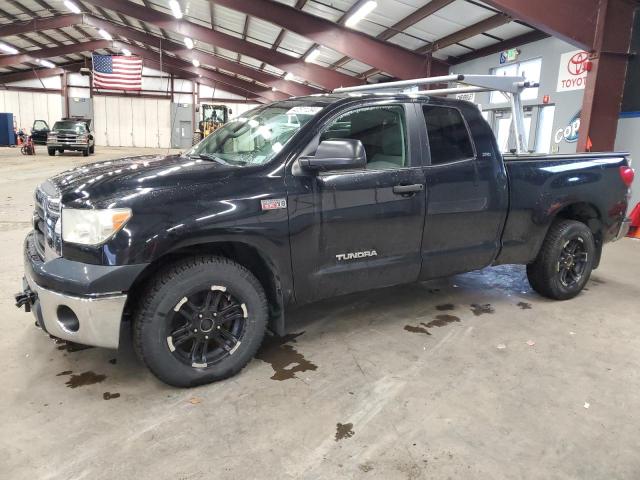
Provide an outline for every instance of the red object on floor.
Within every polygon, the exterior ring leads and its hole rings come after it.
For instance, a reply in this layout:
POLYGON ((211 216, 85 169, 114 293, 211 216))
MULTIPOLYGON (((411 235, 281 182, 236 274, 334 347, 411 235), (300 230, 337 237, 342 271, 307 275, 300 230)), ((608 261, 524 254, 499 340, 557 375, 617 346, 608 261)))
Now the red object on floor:
POLYGON ((627 237, 640 239, 640 202, 635 207, 630 215, 631 221, 631 225, 627 237))

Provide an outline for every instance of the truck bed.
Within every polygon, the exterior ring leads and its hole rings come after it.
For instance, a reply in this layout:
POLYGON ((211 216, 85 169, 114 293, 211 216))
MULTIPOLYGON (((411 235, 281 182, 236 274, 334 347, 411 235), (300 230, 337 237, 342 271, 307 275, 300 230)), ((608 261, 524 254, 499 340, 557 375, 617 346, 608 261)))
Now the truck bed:
POLYGON ((540 155, 504 155, 505 168, 509 179, 509 210, 502 237, 502 248, 495 263, 529 263, 534 260, 549 227, 555 218, 569 212, 578 214, 593 229, 599 248, 602 244, 614 239, 627 210, 628 191, 619 174, 620 167, 628 165, 628 153, 581 153, 575 154, 540 155))

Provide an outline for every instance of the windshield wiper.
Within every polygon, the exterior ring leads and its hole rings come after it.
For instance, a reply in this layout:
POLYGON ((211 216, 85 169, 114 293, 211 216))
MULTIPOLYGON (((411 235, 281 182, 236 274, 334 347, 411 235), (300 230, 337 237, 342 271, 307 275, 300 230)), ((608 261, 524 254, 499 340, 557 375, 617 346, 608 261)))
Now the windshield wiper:
POLYGON ((189 158, 193 158, 206 160, 213 161, 222 165, 229 166, 231 165, 223 159, 219 157, 212 154, 202 153, 199 154, 197 154, 189 155, 189 158))

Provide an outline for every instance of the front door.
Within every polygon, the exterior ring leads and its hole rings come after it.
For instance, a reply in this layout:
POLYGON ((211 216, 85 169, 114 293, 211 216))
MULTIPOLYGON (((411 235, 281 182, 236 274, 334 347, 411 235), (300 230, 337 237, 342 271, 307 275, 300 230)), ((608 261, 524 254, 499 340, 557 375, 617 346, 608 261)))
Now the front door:
POLYGON ((413 105, 395 104, 391 103, 373 107, 360 107, 343 113, 326 124, 315 141, 343 138, 357 139, 363 143, 367 156, 367 168, 346 171, 340 170, 323 172, 316 175, 301 173, 291 176, 288 184, 292 259, 297 302, 304 302, 351 292, 414 281, 418 278, 420 267, 420 249, 425 211, 424 174, 420 166, 419 141, 417 133, 413 133, 417 115, 413 105))

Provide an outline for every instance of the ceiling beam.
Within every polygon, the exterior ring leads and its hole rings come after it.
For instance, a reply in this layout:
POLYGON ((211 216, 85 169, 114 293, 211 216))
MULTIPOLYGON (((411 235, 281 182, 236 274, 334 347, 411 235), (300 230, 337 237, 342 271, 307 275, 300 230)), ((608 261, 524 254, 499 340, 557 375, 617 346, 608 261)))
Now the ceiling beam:
POLYGON ((15 35, 37 31, 56 29, 67 27, 82 23, 82 14, 68 14, 64 15, 42 18, 35 18, 29 21, 23 22, 15 22, 3 25, 0 26, 0 37, 15 35))
POLYGON ((40 59, 46 59, 59 56, 86 51, 91 51, 103 48, 108 48, 112 43, 105 40, 94 40, 96 41, 82 42, 58 47, 39 49, 13 55, 0 56, 0 66, 23 64, 32 61, 36 62, 40 59))
POLYGON ((97 28, 102 28, 114 34, 168 51, 177 54, 182 58, 197 59, 202 63, 253 79, 278 90, 292 95, 301 96, 320 92, 319 90, 299 83, 282 79, 276 76, 221 57, 212 55, 195 49, 189 50, 184 45, 136 30, 131 27, 124 26, 89 15, 84 15, 84 24, 97 28))
POLYGON ((417 51, 421 53, 433 52, 461 42, 468 39, 481 34, 485 32, 506 24, 513 20, 508 16, 503 14, 497 14, 493 16, 469 26, 437 40, 426 46, 419 48, 417 51))
POLYGON ((601 0, 505 0, 485 0, 486 3, 512 17, 548 34, 562 39, 578 47, 589 51, 594 49, 596 23, 601 0))
POLYGON ((235 0, 210 0, 216 3, 243 13, 265 20, 310 39, 319 44, 337 51, 343 54, 384 71, 400 79, 407 79, 425 76, 427 69, 427 60, 425 56, 412 52, 397 45, 385 42, 335 23, 299 10, 284 4, 268 0, 239 1, 235 0))
POLYGON ((126 0, 86 0, 87 3, 118 11, 132 17, 209 44, 255 58, 327 89, 362 84, 361 80, 314 64, 305 62, 290 56, 218 31, 185 20, 179 21, 172 16, 159 11, 142 6, 126 0))
MULTIPOLYGON (((433 0, 419 8, 412 13, 377 35, 376 38, 386 41, 422 20, 435 13, 456 0, 433 0)), ((349 62, 352 58, 345 56, 332 64, 330 68, 338 68, 349 62)))
POLYGON ((53 69, 46 68, 36 69, 32 69, 6 74, 0 74, 0 84, 6 84, 26 80, 44 78, 62 75, 66 71, 77 72, 83 65, 81 62, 79 63, 65 64, 53 69))
POLYGON ((458 57, 450 57, 449 61, 453 66, 461 63, 499 53, 499 52, 544 39, 550 37, 546 33, 538 31, 533 31, 527 33, 471 52, 458 57))
MULTIPOLYGON (((189 62, 178 58, 164 57, 162 61, 162 65, 176 68, 189 73, 196 77, 200 75, 203 77, 198 79, 199 83, 204 78, 227 85, 229 87, 242 89, 244 91, 251 94, 258 95, 270 101, 276 101, 289 98, 289 96, 281 92, 274 92, 269 88, 262 87, 256 84, 218 72, 199 67, 195 67, 189 62)), ((159 53, 129 43, 113 41, 114 46, 118 48, 125 47, 129 49, 132 53, 152 62, 156 62, 160 66, 159 53)))

